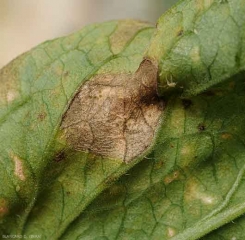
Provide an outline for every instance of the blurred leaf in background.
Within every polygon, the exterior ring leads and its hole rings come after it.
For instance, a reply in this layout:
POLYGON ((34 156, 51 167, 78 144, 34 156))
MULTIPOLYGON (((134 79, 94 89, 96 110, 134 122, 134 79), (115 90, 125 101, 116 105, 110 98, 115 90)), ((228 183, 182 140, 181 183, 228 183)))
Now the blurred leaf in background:
POLYGON ((115 0, 56 0, 51 1, 47 0, 38 0, 34 1, 30 0, 0 0, 0 51, 1 55, 0 64, 0 68, 7 64, 7 63, 20 54, 26 51, 45 40, 50 39, 76 31, 88 24, 96 22, 103 22, 108 20, 132 18, 150 22, 154 24, 161 14, 173 4, 176 0, 126 0, 125 1, 115 0))

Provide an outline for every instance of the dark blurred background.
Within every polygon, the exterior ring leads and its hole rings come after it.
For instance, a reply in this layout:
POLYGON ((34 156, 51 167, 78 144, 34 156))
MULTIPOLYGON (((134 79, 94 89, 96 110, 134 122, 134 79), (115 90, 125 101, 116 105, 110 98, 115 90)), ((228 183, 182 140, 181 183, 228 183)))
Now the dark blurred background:
POLYGON ((17 56, 38 44, 46 40, 65 35, 78 30, 84 26, 91 23, 117 19, 132 18, 151 22, 155 24, 158 17, 178 0, 90 0, 0 0, 0 68, 17 56))

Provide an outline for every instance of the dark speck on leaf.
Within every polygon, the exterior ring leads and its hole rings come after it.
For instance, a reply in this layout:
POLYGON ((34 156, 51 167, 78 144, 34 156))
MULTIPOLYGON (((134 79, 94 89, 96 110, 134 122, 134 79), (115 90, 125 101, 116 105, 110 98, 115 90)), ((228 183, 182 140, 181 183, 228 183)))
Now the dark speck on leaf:
POLYGON ((236 54, 235 58, 236 66, 239 68, 241 65, 240 53, 239 55, 240 52, 236 54))
POLYGON ((205 129, 205 125, 201 123, 201 124, 198 125, 198 130, 200 131, 204 131, 205 129))
POLYGON ((211 91, 205 91, 203 94, 207 96, 214 96, 215 94, 215 92, 211 91))
POLYGON ((184 109, 188 109, 192 104, 192 101, 188 99, 184 99, 183 98, 182 103, 184 107, 184 109))
POLYGON ((65 153, 66 152, 62 151, 58 153, 57 153, 54 159, 55 162, 60 162, 65 159, 65 153))
POLYGON ((178 36, 182 36, 183 34, 183 30, 180 30, 177 35, 178 36))
POLYGON ((37 117, 38 119, 38 120, 42 121, 46 118, 47 114, 44 112, 40 112, 42 113, 39 113, 37 117))

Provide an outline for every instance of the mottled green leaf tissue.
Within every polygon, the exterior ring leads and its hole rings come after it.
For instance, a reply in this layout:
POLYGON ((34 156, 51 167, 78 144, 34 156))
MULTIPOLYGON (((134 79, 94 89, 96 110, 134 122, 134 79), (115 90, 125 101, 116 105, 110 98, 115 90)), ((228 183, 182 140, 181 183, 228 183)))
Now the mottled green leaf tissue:
POLYGON ((18 57, 0 70, 0 238, 13 238, 19 236, 30 238, 35 236, 41 239, 127 239, 222 240, 239 240, 245 238, 245 134, 245 0, 182 0, 161 16, 155 26, 135 20, 121 20, 90 25, 71 35, 45 42, 18 57))

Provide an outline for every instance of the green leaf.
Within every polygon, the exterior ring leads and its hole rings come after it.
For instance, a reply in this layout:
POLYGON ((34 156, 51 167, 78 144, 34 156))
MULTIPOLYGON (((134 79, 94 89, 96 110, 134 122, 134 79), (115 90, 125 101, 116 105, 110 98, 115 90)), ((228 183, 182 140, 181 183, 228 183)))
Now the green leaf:
POLYGON ((244 0, 188 0, 181 1, 160 18, 157 25, 157 30, 147 55, 159 63, 160 71, 159 90, 160 94, 166 95, 167 92, 175 90, 183 91, 185 96, 195 95, 229 78, 245 69, 245 50, 244 46, 245 36, 245 4, 244 0))
POLYGON ((0 180, 0 234, 5 235, 12 234, 39 235, 43 239, 197 239, 203 237, 217 239, 221 236, 228 239, 235 237, 242 238, 243 220, 240 216, 245 213, 244 181, 245 137, 245 107, 244 68, 245 0, 216 1, 196 0, 187 0, 180 2, 160 18, 156 31, 147 24, 134 21, 115 21, 89 26, 69 36, 46 42, 19 57, 0 71, 0 180), (235 228, 232 222, 235 218, 241 228, 235 228), (158 76, 158 90, 155 82, 158 76), (161 98, 156 95, 157 89, 161 98))
POLYGON ((137 160, 128 165, 121 161, 107 159, 84 152, 76 152, 69 147, 61 136, 60 127, 63 115, 77 91, 84 82, 94 76, 104 72, 129 74, 136 71, 142 59, 143 54, 154 29, 147 24, 134 21, 115 21, 102 24, 91 25, 76 33, 69 36, 46 42, 21 56, 1 70, 0 77, 1 88, 0 93, 1 106, 0 111, 0 158, 1 162, 0 173, 1 178, 0 193, 0 202, 1 234, 35 233, 47 238, 59 236, 66 227, 89 203, 97 195, 130 167, 135 164, 137 160))
POLYGON ((151 154, 99 197, 70 227, 62 239, 84 239, 88 238, 95 239, 99 238, 118 239, 198 239, 213 230, 237 217, 245 212, 244 196, 245 146, 244 130, 245 110, 244 104, 245 99, 244 80, 236 77, 234 81, 221 85, 209 92, 193 98, 182 100, 174 97, 169 101, 163 124, 159 133, 155 147, 151 154))

